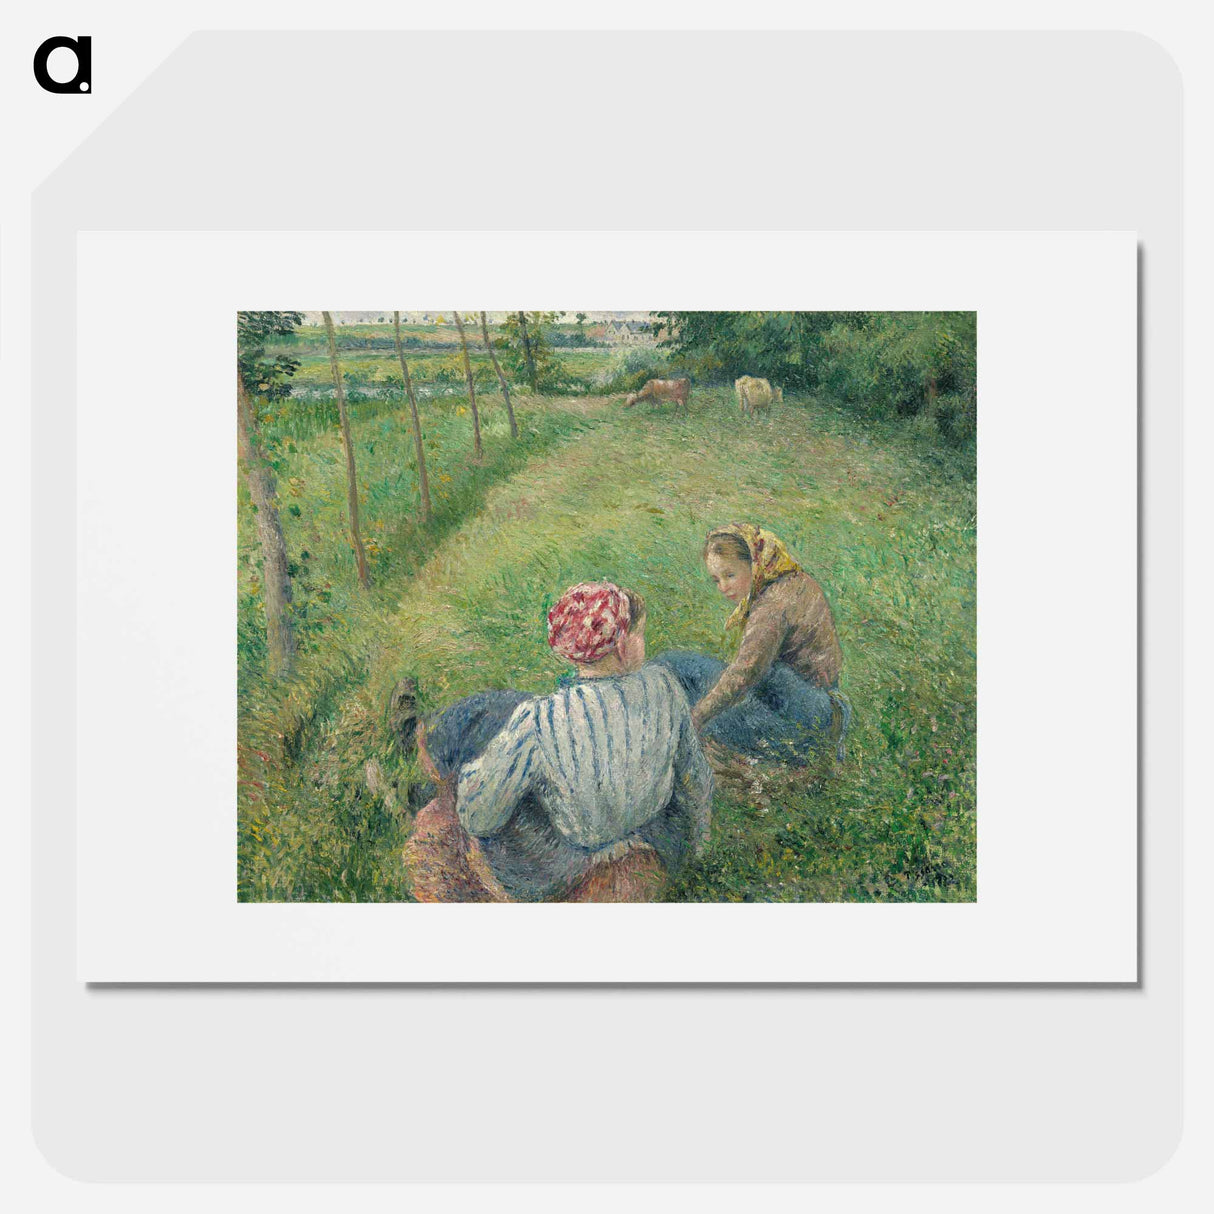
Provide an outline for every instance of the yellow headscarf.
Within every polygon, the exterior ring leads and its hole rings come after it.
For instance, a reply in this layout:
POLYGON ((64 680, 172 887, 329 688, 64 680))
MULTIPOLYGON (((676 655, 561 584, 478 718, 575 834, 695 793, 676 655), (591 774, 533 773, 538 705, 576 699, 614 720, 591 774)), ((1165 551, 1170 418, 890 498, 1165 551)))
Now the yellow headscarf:
POLYGON ((732 536, 742 539, 750 553, 752 580, 748 596, 732 613, 726 623, 726 628, 743 627, 748 617, 754 600, 765 587, 782 576, 803 570, 800 565, 789 553, 783 542, 771 532, 749 523, 734 523, 711 530, 706 540, 706 544, 719 537, 732 536))

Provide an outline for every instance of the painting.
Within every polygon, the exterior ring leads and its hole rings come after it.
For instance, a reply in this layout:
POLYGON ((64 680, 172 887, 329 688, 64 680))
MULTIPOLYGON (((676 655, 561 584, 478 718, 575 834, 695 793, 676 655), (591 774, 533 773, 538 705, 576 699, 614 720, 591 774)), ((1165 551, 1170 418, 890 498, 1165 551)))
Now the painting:
POLYGON ((246 312, 237 313, 237 899, 242 902, 970 902, 976 900, 976 548, 977 314, 973 312, 446 311, 246 312))

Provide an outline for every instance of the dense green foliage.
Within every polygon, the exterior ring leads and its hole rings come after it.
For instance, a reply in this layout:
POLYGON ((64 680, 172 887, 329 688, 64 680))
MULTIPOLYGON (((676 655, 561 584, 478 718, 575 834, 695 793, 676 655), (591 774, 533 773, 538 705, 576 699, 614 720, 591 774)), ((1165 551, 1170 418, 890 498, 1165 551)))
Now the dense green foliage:
POLYGON ((920 416, 920 430, 960 443, 973 439, 976 427, 976 314, 972 312, 656 312, 663 329, 659 346, 674 366, 705 382, 729 382, 741 375, 759 375, 792 391, 823 391, 869 417, 920 416))
POLYGON ((508 313, 501 327, 502 335, 495 343, 508 377, 540 393, 556 392, 570 386, 569 380, 555 354, 548 332, 558 318, 555 312, 508 313), (519 316, 525 316, 525 329, 522 321, 519 316))
MULTIPOLYGON (((933 425, 944 438, 959 442, 974 438, 976 423, 976 314, 971 312, 942 313, 873 313, 860 324, 836 324, 824 333, 818 379, 820 387, 857 410, 872 416, 916 416, 933 425)), ((930 432, 931 424, 921 427, 930 432)))
POLYGON ((658 312, 654 314, 661 325, 660 345, 671 352, 677 361, 703 379, 731 381, 741 375, 763 376, 790 388, 809 389, 816 386, 822 335, 836 324, 854 324, 863 314, 822 312, 693 312, 658 312))
POLYGON ((238 373, 250 398, 262 406, 257 410, 258 420, 265 408, 290 396, 292 389, 291 380, 300 364, 299 360, 284 352, 269 353, 266 347, 292 337, 302 318, 299 312, 256 311, 237 313, 237 361, 238 373))
MULTIPOLYGON (((733 518, 751 518, 775 529, 822 584, 833 604, 846 657, 843 684, 857 711, 846 767, 816 790, 799 774, 755 772, 755 782, 720 782, 709 853, 682 875, 668 896, 685 900, 966 900, 975 898, 975 504, 973 450, 926 441, 896 407, 859 409, 842 379, 834 393, 789 392, 769 418, 742 422, 730 387, 697 383, 686 421, 657 405, 623 412, 612 398, 519 397, 521 439, 511 442, 499 396, 482 401, 485 465, 469 465, 467 421, 460 395, 423 397, 423 425, 437 517, 428 529, 415 523, 416 488, 408 423, 385 367, 374 383, 388 392, 350 401, 373 591, 361 592, 342 522, 344 491, 340 441, 331 421, 297 424, 301 402, 285 398, 268 420, 283 446, 279 493, 296 586, 301 651, 296 677, 276 683, 264 677, 254 522, 242 492, 238 578, 239 760, 238 894, 242 900, 407 900, 400 860, 415 769, 393 751, 384 716, 396 680, 414 675, 428 710, 487 686, 549 691, 564 668, 544 643, 543 605, 576 580, 609 577, 640 590, 649 600, 648 652, 687 647, 728 656, 724 603, 706 578, 697 553, 708 527, 733 518)), ((612 376, 631 360, 636 376, 671 353, 637 350, 623 358, 606 350, 589 376, 612 376)), ((892 342, 876 365, 898 366, 892 342)), ((832 325, 820 345, 830 361, 832 325)), ((310 370, 303 351, 296 380, 310 370)))

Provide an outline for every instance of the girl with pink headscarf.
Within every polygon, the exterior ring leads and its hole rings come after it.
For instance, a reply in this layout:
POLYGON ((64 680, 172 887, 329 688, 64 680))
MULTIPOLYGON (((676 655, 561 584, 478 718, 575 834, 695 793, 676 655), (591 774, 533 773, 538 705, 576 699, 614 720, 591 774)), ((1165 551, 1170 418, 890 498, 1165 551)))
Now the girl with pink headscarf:
POLYGON ((549 696, 529 697, 510 691, 480 693, 449 708, 420 739, 420 752, 439 785, 438 796, 420 812, 405 856, 419 900, 648 900, 657 896, 667 875, 705 845, 710 821, 712 778, 691 721, 690 707, 680 682, 666 666, 644 664, 645 603, 641 596, 607 581, 571 586, 547 615, 548 644, 574 665, 574 682, 549 696))

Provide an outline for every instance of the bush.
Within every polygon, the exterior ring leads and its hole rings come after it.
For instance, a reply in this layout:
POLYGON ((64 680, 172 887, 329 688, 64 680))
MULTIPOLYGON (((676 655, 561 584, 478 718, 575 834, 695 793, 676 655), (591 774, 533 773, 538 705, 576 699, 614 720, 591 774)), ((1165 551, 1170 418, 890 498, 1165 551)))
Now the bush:
POLYGON ((879 313, 870 315, 862 326, 836 324, 823 337, 818 379, 822 389, 862 413, 876 418, 923 417, 928 420, 915 428, 958 443, 972 438, 976 427, 976 315, 972 313, 879 313))
POLYGON ((960 443, 972 440, 976 435, 976 397, 974 391, 951 393, 937 398, 935 409, 935 424, 941 434, 951 442, 960 443))
POLYGON ((547 333, 547 339, 552 348, 600 348, 606 344, 598 341, 590 337, 583 332, 564 330, 554 327, 547 333))
POLYGON ((808 391, 817 387, 823 335, 834 326, 855 326, 865 323, 867 313, 801 312, 698 312, 653 312, 659 333, 659 348, 669 352, 676 364, 704 383, 732 384, 739 375, 763 376, 786 390, 808 391))
MULTIPOLYGON (((466 386, 466 374, 462 353, 457 353, 433 365, 426 376, 427 380, 446 386, 466 386)), ((474 386, 479 393, 497 389, 498 385, 495 373, 488 362, 473 362, 472 367, 474 386)))
POLYGON ((589 389, 594 395, 611 395, 639 390, 650 378, 663 378, 686 374, 686 372, 672 367, 668 354, 656 349, 643 347, 628 351, 620 362, 600 373, 589 389))

